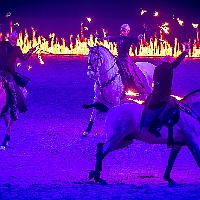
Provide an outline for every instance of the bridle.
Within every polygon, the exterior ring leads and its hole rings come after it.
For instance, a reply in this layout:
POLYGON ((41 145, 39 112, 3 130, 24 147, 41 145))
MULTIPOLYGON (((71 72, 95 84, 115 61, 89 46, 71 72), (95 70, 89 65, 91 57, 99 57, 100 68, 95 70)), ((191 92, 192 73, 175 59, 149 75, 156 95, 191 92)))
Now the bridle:
MULTIPOLYGON (((98 67, 100 62, 100 67, 102 67, 103 61, 101 55, 99 51, 99 46, 95 47, 94 47, 91 49, 89 54, 90 56, 88 60, 88 72, 92 72, 94 73, 94 77, 97 77, 96 75, 98 71, 98 67), (95 58, 94 63, 95 61, 95 66, 92 65, 92 54, 96 54, 97 57, 95 58)), ((105 83, 103 84, 100 83, 98 79, 96 82, 96 84, 100 87, 100 91, 101 95, 105 102, 109 103, 111 106, 113 103, 107 101, 104 96, 103 92, 103 88, 105 88, 111 83, 115 80, 116 77, 120 75, 118 72, 114 75, 114 76, 105 83)), ((113 64, 109 69, 102 73, 97 76, 99 77, 98 78, 107 74, 110 70, 114 68, 116 63, 116 59, 114 56, 114 62, 113 64)), ((101 47, 104 48, 106 47, 101 47)))

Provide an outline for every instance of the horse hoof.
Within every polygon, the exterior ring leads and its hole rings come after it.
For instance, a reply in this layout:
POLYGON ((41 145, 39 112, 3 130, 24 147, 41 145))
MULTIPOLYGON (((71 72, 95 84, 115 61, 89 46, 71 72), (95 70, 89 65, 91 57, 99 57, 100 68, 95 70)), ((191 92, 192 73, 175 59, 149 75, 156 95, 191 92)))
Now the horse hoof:
POLYGON ((100 178, 99 184, 103 185, 107 185, 108 184, 106 180, 100 178))
POLYGON ((82 132, 82 138, 87 138, 87 137, 89 133, 88 132, 84 132, 83 134, 82 132))
POLYGON ((89 180, 94 179, 94 180, 96 183, 105 184, 106 180, 105 182, 104 180, 100 178, 100 173, 93 170, 92 170, 90 171, 89 172, 89 180))
POLYGON ((168 185, 172 186, 177 184, 176 183, 175 181, 171 179, 172 180, 168 181, 168 185))
POLYGON ((1 146, 0 148, 1 150, 5 150, 6 147, 5 146, 1 146))

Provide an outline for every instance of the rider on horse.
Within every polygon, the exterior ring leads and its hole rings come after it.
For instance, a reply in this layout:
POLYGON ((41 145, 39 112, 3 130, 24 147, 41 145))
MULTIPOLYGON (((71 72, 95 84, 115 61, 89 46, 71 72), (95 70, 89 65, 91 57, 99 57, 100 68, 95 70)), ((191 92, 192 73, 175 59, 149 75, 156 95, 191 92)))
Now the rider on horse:
POLYGON ((27 111, 27 110, 26 106, 24 101, 23 103, 23 99, 18 86, 14 79, 15 74, 16 76, 15 67, 16 59, 18 58, 23 61, 27 60, 30 57, 34 50, 33 48, 29 50, 29 52, 25 54, 23 54, 19 46, 16 46, 18 37, 18 35, 15 31, 11 33, 9 37, 9 41, 1 41, 0 44, 0 68, 1 76, 5 78, 4 79, 5 83, 4 83, 10 108, 11 108, 10 112, 12 121, 16 121, 18 119, 17 110, 18 108, 19 112, 23 112, 27 111))
POLYGON ((145 103, 145 108, 142 115, 141 122, 141 129, 145 126, 150 126, 149 131, 150 133, 155 135, 157 137, 161 137, 161 133, 160 132, 163 125, 167 123, 170 123, 170 120, 175 119, 175 121, 177 120, 175 116, 176 114, 177 116, 177 111, 174 99, 171 98, 171 91, 173 75, 173 71, 180 63, 185 57, 187 55, 190 48, 189 43, 185 43, 185 49, 173 62, 173 58, 169 56, 164 57, 163 62, 155 68, 153 78, 154 87, 152 92, 147 99, 145 103))
POLYGON ((130 46, 133 45, 137 46, 139 41, 142 37, 146 30, 145 28, 142 33, 136 38, 128 37, 128 35, 130 31, 130 26, 127 24, 122 24, 120 32, 120 36, 116 37, 114 37, 108 36, 103 38, 107 40, 110 42, 116 42, 117 46, 118 55, 117 59, 117 63, 119 67, 119 72, 121 76, 122 80, 124 86, 126 91, 129 89, 133 89, 140 93, 144 93, 146 88, 143 84, 144 81, 140 80, 142 75, 140 74, 141 72, 140 71, 135 64, 131 62, 131 59, 129 53, 130 46))

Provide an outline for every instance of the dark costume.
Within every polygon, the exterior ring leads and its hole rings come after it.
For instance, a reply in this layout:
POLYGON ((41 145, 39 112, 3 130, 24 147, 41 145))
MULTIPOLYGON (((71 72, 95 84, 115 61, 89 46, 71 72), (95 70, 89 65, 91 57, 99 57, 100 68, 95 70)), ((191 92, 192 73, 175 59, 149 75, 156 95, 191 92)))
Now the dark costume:
POLYGON ((7 97, 11 111, 11 117, 13 121, 17 120, 17 116, 16 114, 17 108, 21 114, 21 112, 26 112, 27 110, 23 95, 19 87, 18 86, 18 80, 16 83, 16 78, 20 79, 20 78, 15 71, 15 63, 17 58, 18 58, 23 61, 27 60, 31 55, 30 53, 24 54, 22 52, 19 46, 14 45, 14 46, 11 45, 9 41, 4 41, 0 42, 0 71, 5 80, 5 88, 7 93, 7 97))
POLYGON ((176 59, 176 60, 171 63, 165 62, 163 62, 155 68, 154 73, 153 80, 154 84, 154 88, 152 92, 147 99, 145 103, 145 108, 142 115, 141 122, 141 129, 145 126, 150 126, 149 132, 156 135, 157 137, 161 136, 159 132, 166 121, 167 120, 173 117, 173 113, 175 113, 175 108, 176 108, 174 99, 170 96, 171 94, 172 81, 174 68, 176 68, 185 57, 187 55, 187 51, 183 51, 176 59))
POLYGON ((109 41, 112 42, 116 42, 117 46, 118 55, 117 59, 117 63, 119 67, 119 72, 121 76, 124 87, 125 87, 126 92, 128 89, 135 90, 135 92, 144 93, 145 93, 145 91, 148 86, 145 86, 146 79, 144 75, 135 64, 131 62, 131 59, 129 55, 129 50, 132 44, 133 45, 138 46, 138 38, 133 38, 126 36, 119 36, 117 37, 109 37, 109 41))

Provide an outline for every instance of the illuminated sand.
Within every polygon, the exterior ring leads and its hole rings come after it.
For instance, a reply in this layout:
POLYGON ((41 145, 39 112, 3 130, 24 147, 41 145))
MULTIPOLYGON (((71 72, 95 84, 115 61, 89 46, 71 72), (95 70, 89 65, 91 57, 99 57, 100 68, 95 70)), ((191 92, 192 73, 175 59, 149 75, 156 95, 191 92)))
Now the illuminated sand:
MULTIPOLYGON (((80 107, 84 103, 91 103, 93 96, 93 82, 86 77, 87 62, 86 57, 71 57, 67 56, 63 57, 56 56, 54 57, 44 57, 45 66, 40 66, 37 59, 32 60, 33 69, 29 72, 26 68, 29 62, 23 64, 19 71, 32 78, 27 88, 29 92, 28 99, 29 110, 26 114, 21 114, 19 121, 15 123, 11 137, 10 147, 5 151, 0 151, 1 164, 0 183, 0 199, 95 199, 112 199, 121 196, 121 199, 129 199, 133 198, 140 199, 165 199, 186 197, 184 199, 198 199, 200 194, 199 192, 200 184, 200 172, 190 152, 185 148, 182 149, 175 163, 172 173, 172 178, 176 180, 179 185, 174 187, 168 187, 166 182, 163 179, 163 175, 167 162, 169 151, 165 145, 149 145, 141 142, 135 141, 133 145, 123 150, 110 153, 103 163, 103 168, 102 177, 108 181, 109 185, 105 186, 97 185, 83 184, 88 178, 88 170, 94 168, 96 148, 96 144, 105 140, 105 134, 103 131, 103 121, 99 119, 95 125, 91 134, 84 140, 80 139, 81 134, 86 128, 91 112, 80 107)), ((200 65, 199 60, 186 60, 175 70, 174 79, 173 92, 178 95, 182 96, 193 90, 200 88, 200 65)), ((0 122, 1 132, 0 141, 2 141, 4 136, 4 125, 2 121, 0 122)), ((157 64, 160 60, 153 60, 152 63, 157 64)))

